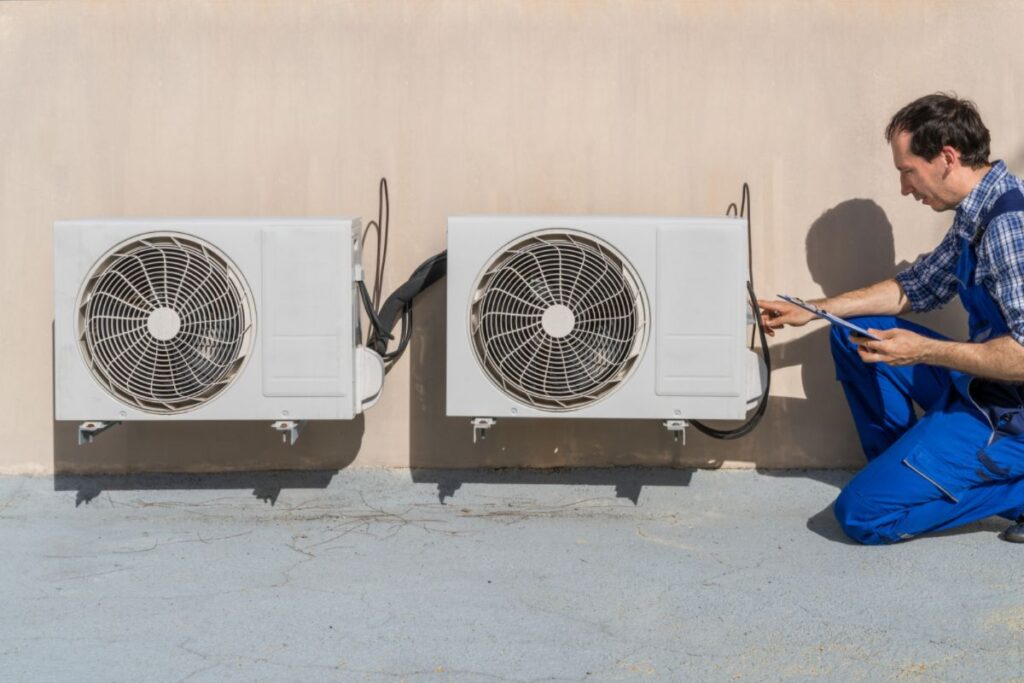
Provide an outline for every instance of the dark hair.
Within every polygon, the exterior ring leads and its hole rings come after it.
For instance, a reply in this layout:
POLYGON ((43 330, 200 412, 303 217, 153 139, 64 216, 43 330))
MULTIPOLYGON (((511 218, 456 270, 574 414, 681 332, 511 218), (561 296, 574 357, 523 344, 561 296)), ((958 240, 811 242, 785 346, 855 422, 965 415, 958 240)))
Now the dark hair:
POLYGON ((919 98, 902 108, 895 114, 885 130, 885 138, 889 143, 897 133, 905 131, 911 134, 910 152, 929 160, 935 159, 945 145, 952 147, 960 153, 961 163, 976 168, 987 164, 990 151, 990 133, 983 123, 974 102, 943 93, 937 93, 919 98))

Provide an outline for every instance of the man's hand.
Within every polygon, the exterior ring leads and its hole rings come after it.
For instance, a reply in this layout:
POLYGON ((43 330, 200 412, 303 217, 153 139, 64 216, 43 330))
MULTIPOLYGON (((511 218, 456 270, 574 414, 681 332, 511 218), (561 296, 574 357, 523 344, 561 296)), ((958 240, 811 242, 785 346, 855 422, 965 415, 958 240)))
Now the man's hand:
POLYGON ((858 354, 863 361, 869 363, 886 363, 896 366, 902 366, 930 362, 931 354, 934 350, 937 340, 917 334, 906 329, 895 328, 886 330, 869 329, 868 332, 882 340, 878 341, 855 334, 850 334, 850 339, 858 345, 858 354))
POLYGON ((802 308, 788 302, 777 300, 758 300, 758 304, 761 309, 760 313, 763 326, 766 333, 770 336, 774 336, 774 331, 787 325, 796 326, 802 326, 817 316, 802 308))

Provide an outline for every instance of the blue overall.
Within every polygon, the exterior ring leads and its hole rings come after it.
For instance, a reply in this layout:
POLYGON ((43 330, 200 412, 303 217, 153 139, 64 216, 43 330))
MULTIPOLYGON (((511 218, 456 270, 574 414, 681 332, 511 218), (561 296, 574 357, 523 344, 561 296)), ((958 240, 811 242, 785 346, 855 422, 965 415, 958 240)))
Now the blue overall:
MULTIPOLYGON (((868 463, 844 488, 835 503, 835 514, 844 531, 853 539, 868 544, 897 542, 928 532, 952 528, 997 514, 1015 520, 1024 510, 1024 387, 980 379, 960 372, 927 365, 901 366, 862 362, 846 328, 832 326, 831 344, 838 380, 842 383, 868 463), (913 402, 925 410, 921 419, 916 417, 913 402)), ((1018 189, 1003 194, 983 217, 974 240, 963 239, 956 271, 961 301, 968 313, 970 341, 979 343, 1009 333, 1002 311, 982 284, 975 281, 976 247, 991 220, 1005 212, 1024 211, 1024 197, 1018 189)), ((944 338, 924 327, 894 316, 854 317, 853 322, 862 327, 880 329, 902 328, 933 338, 944 338)))

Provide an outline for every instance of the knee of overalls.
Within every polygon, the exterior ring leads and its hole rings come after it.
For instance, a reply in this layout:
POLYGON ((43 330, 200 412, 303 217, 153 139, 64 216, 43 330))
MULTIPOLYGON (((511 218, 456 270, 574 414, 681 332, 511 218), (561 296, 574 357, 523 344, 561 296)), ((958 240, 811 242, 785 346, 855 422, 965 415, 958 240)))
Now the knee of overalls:
POLYGON ((844 533, 853 540, 866 545, 878 545, 888 543, 889 539, 881 535, 877 510, 848 486, 838 496, 834 505, 834 515, 844 533))

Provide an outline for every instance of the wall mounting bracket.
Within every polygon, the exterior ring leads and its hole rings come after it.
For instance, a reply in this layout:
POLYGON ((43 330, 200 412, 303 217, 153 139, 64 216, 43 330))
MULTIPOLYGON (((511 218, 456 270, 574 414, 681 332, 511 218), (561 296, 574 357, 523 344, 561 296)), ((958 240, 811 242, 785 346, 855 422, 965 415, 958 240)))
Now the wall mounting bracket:
POLYGON ((96 437, 101 433, 111 428, 120 424, 120 421, 107 422, 101 421, 88 421, 81 423, 78 427, 78 444, 79 446, 93 442, 96 437))
POLYGON ((473 427, 473 442, 476 443, 480 439, 485 439, 488 430, 496 424, 496 420, 492 418, 487 418, 478 417, 470 421, 473 427))
POLYGON ((271 428, 281 433, 282 438, 282 442, 288 441, 289 445, 293 445, 297 442, 300 433, 305 424, 305 420, 280 420, 271 424, 271 428))

